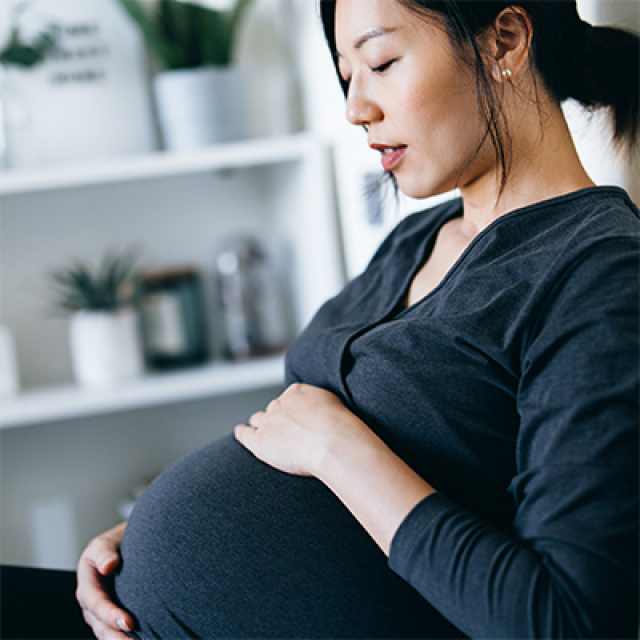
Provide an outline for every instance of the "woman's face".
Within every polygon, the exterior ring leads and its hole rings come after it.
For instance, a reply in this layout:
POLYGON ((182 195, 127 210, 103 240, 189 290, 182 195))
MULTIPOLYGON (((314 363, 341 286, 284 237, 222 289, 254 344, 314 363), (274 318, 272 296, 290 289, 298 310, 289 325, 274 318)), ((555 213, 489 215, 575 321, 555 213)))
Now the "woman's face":
POLYGON ((340 75, 348 81, 347 118, 353 124, 366 126, 369 145, 382 153, 381 161, 383 168, 393 173, 401 190, 411 197, 421 198, 472 185, 496 169, 496 161, 490 142, 483 142, 484 130, 478 113, 474 76, 467 66, 458 59, 442 26, 435 21, 428 21, 412 13, 395 0, 337 0, 335 29, 340 75), (474 156, 481 145, 481 152, 474 156))

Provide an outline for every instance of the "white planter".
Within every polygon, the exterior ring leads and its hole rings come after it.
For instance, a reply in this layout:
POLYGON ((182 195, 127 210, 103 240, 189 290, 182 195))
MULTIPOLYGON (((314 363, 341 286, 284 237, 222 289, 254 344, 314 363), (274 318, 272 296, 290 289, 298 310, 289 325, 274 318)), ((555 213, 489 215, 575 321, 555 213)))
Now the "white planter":
POLYGON ((131 309, 123 309, 114 313, 106 312, 80 311, 73 314, 70 320, 70 343, 73 371, 78 384, 86 388, 103 389, 116 385, 121 382, 133 379, 142 375, 144 366, 138 323, 138 315, 131 309))
POLYGON ((147 72, 142 35, 115 0, 29 0, 16 14, 18 3, 14 0, 0 0, 0 42, 4 43, 15 14, 29 41, 48 23, 58 25, 57 55, 47 56, 43 62, 31 68, 10 67, 7 74, 11 78, 13 102, 19 100, 22 104, 9 105, 9 123, 10 167, 57 164, 80 163, 89 160, 149 152, 157 147, 153 122, 150 96, 146 86, 147 72))
POLYGON ((170 150, 179 150, 199 148, 218 143, 243 139, 247 136, 245 90, 242 72, 236 67, 205 67, 193 69, 170 71, 159 73, 154 80, 154 89, 160 126, 166 148, 170 150))
POLYGON ((4 397, 14 396, 18 391, 19 381, 14 337, 7 327, 0 325, 0 400, 4 397))
MULTIPOLYGON (((32 115, 22 93, 19 81, 20 72, 10 71, 3 72, 0 68, 0 125, 2 129, 0 136, 0 157, 0 166, 6 166, 14 168, 27 168, 37 166, 40 162, 32 119, 32 115)), ((21 72, 24 76, 28 72, 21 72)))

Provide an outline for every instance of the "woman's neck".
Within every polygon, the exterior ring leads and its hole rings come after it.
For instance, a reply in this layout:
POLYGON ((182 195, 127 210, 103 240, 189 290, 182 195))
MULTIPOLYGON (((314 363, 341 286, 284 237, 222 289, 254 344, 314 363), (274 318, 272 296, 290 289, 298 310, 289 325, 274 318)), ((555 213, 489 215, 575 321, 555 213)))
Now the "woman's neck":
POLYGON ((515 115, 509 118, 512 149, 507 178, 501 193, 501 168, 494 166, 476 180, 460 189, 464 203, 464 223, 470 233, 478 233, 496 219, 510 211, 545 200, 595 185, 580 162, 562 110, 559 105, 550 105, 539 111, 538 106, 532 101, 525 106, 515 107, 510 112, 515 115))

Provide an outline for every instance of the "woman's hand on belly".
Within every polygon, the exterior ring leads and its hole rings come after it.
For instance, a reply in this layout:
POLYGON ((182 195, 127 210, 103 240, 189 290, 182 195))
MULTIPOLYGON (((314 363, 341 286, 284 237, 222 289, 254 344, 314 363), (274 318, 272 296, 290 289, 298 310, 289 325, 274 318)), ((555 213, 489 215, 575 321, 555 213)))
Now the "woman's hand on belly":
POLYGON ((355 415, 349 412, 335 395, 323 389, 303 384, 293 384, 267 406, 266 411, 258 411, 251 416, 247 425, 236 425, 234 437, 259 459, 273 467, 289 474, 320 477, 324 462, 324 457, 332 443, 336 441, 339 431, 342 438, 356 437, 369 429, 355 415))
POLYGON ((302 384, 293 384, 280 397, 271 402, 265 410, 254 413, 246 425, 236 425, 235 438, 259 459, 273 467, 290 474, 315 476, 334 492, 387 555, 395 532, 409 512, 424 498, 435 491, 398 457, 356 416, 347 409, 334 394, 322 389, 302 384))
POLYGON ((130 614, 117 606, 112 600, 111 591, 108 585, 121 563, 120 546, 127 523, 122 523, 93 539, 84 551, 78 563, 77 574, 78 586, 76 596, 82 609, 85 620, 98 639, 105 640, 110 639, 114 640, 128 638, 124 631, 133 630, 133 620, 130 614))

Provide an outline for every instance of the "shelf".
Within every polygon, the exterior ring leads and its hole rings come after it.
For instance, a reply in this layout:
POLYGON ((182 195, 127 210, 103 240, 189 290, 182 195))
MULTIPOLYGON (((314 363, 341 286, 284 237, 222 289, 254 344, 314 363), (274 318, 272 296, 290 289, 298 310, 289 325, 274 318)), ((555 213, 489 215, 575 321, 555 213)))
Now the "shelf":
POLYGON ((178 372, 151 374, 141 379, 113 389, 96 391, 83 390, 76 386, 72 386, 24 392, 12 399, 0 401, 0 429, 12 428, 53 421, 108 413, 234 393, 281 385, 283 381, 283 358, 278 356, 239 363, 217 363, 178 372))
POLYGON ((221 171, 291 161, 302 158, 309 148, 312 138, 309 134, 302 133, 284 137, 253 140, 222 144, 213 147, 185 152, 158 152, 86 162, 80 165, 54 165, 36 168, 0 170, 0 196, 23 194, 54 189, 64 189, 85 186, 166 177, 210 171, 221 171))

